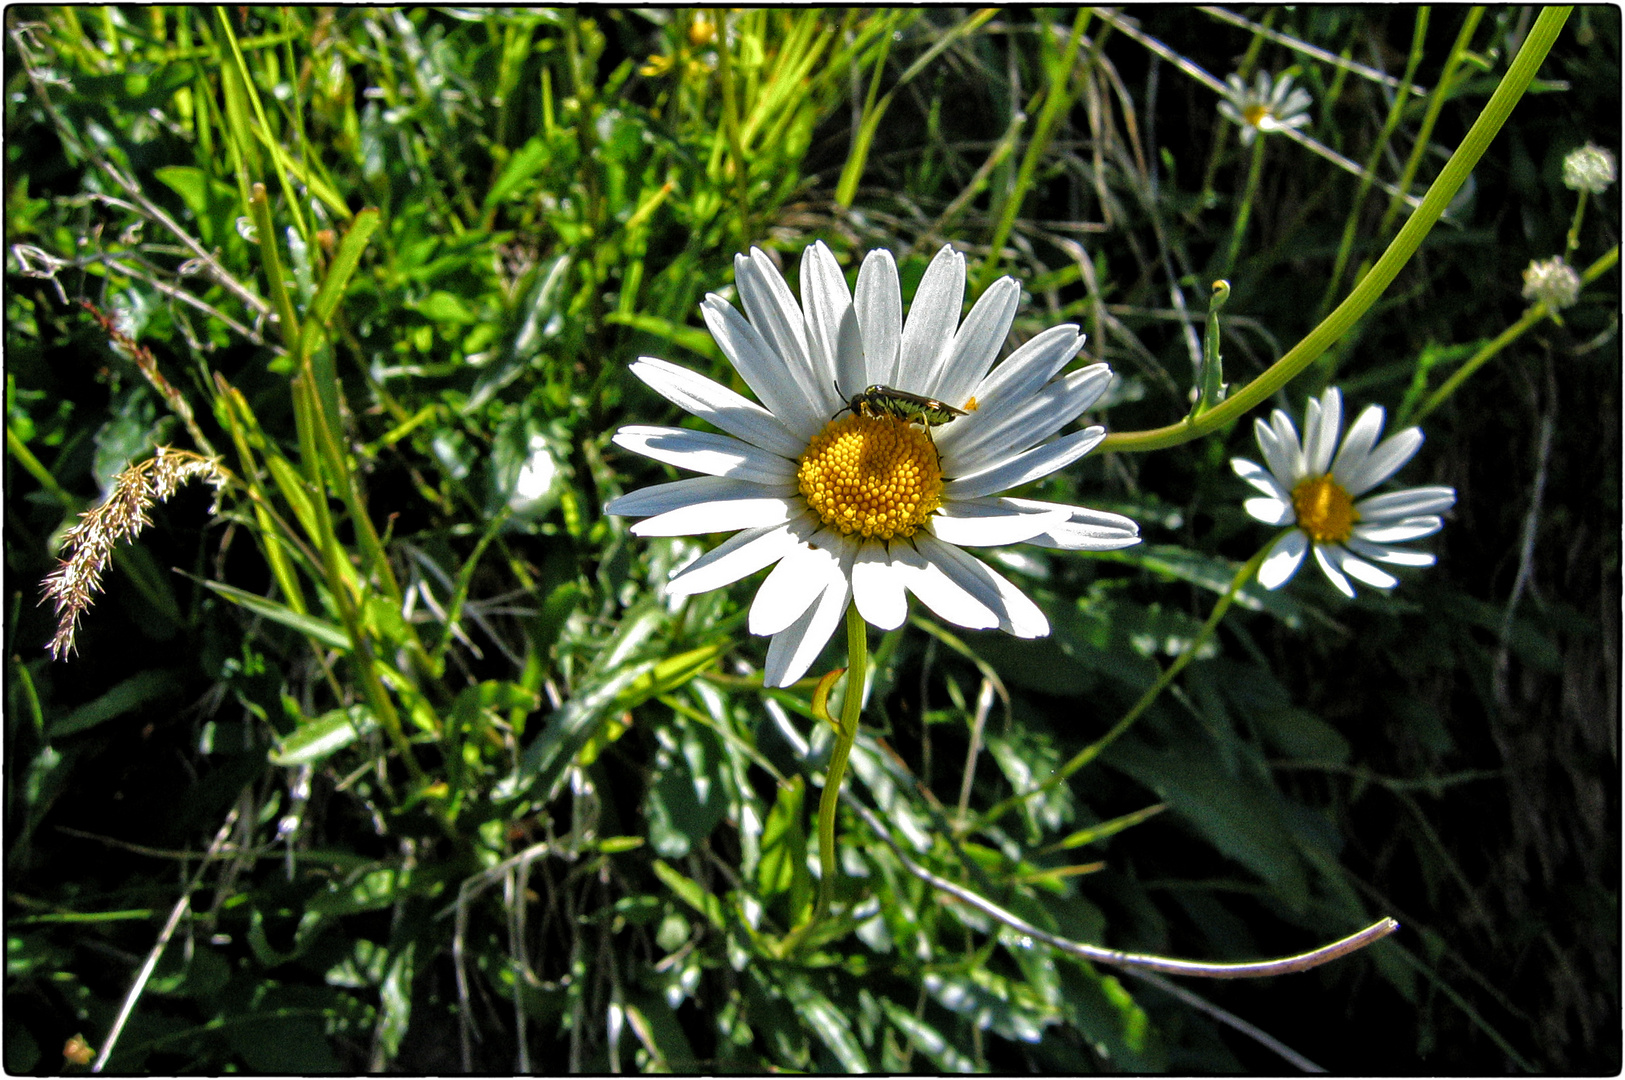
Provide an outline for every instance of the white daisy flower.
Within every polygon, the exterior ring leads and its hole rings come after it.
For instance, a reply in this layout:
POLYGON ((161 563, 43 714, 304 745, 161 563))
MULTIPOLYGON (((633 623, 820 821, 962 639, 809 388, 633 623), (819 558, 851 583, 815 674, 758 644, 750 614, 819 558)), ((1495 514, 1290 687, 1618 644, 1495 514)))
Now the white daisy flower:
POLYGON ((1402 566, 1432 566, 1435 556, 1397 545, 1434 534, 1443 526, 1439 514, 1455 505, 1454 488, 1433 486, 1405 489, 1359 499, 1406 464, 1424 442, 1420 429, 1411 426, 1377 444, 1384 421, 1384 409, 1370 404, 1356 419, 1338 448, 1343 406, 1338 388, 1329 388, 1318 401, 1307 402, 1303 443, 1286 412, 1275 410, 1269 423, 1255 419, 1255 434, 1269 469, 1243 458, 1231 459, 1234 472, 1264 494, 1246 501, 1245 509, 1252 517, 1272 526, 1295 526, 1275 542, 1259 568, 1258 579, 1268 589, 1278 588, 1293 576, 1311 545, 1320 567, 1334 586, 1351 599, 1355 594, 1348 577, 1375 588, 1389 589, 1399 580, 1366 559, 1402 566))
POLYGON ((1302 88, 1294 89, 1292 76, 1284 75, 1275 82, 1267 72, 1259 71, 1251 88, 1247 87, 1239 75, 1232 73, 1225 79, 1229 89, 1217 106, 1222 116, 1241 126, 1241 143, 1250 146, 1258 134, 1308 125, 1311 119, 1307 111, 1312 103, 1311 95, 1302 88))
POLYGON ((1083 456, 1105 437, 1099 425, 1050 439, 1100 397, 1112 378, 1104 363, 1059 375, 1085 340, 1071 324, 1050 328, 992 367, 1015 315, 1021 289, 1007 276, 989 287, 960 325, 965 281, 964 256, 945 245, 927 268, 905 323, 896 266, 888 251, 871 251, 862 264, 854 296, 829 248, 817 242, 803 254, 799 305, 766 253, 735 256, 736 284, 746 315, 713 293, 701 307, 712 335, 761 406, 695 372, 653 357, 641 357, 630 369, 658 393, 728 434, 638 425, 620 428, 615 444, 667 463, 709 475, 646 487, 611 501, 607 513, 645 518, 630 530, 641 537, 739 532, 674 575, 666 590, 679 596, 719 589, 776 562, 756 594, 747 623, 753 633, 772 636, 764 672, 767 685, 784 686, 802 678, 836 628, 850 599, 868 622, 885 631, 905 622, 911 592, 940 618, 966 628, 998 628, 1024 639, 1048 634, 1046 616, 1017 587, 961 547, 992 547, 1024 542, 1065 550, 1109 550, 1138 543, 1138 526, 1122 515, 995 494, 1046 476, 1083 456), (849 409, 847 398, 876 385, 945 403, 963 414, 929 428, 874 408, 849 409))

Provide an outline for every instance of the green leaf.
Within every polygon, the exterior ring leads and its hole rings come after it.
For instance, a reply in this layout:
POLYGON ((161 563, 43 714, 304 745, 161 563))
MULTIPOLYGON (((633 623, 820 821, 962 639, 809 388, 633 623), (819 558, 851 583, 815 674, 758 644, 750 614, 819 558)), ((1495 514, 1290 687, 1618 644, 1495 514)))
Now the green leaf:
POLYGON ((760 858, 757 869, 758 886, 765 899, 789 891, 787 926, 798 925, 811 898, 810 872, 807 866, 808 842, 803 816, 805 782, 802 776, 796 775, 780 788, 774 804, 768 813, 760 840, 760 858))
POLYGON ((652 865, 656 875, 681 899, 701 914, 718 930, 725 929, 725 919, 723 907, 719 898, 706 891, 702 886, 678 872, 663 860, 655 859, 652 865))
POLYGON ((321 645, 348 653, 351 647, 348 636, 342 628, 309 615, 297 613, 282 604, 228 585, 212 581, 204 581, 206 587, 232 601, 268 619, 308 636, 321 645))
POLYGON ((354 742, 360 736, 377 728, 377 722, 370 709, 357 703, 344 710, 333 710, 302 724, 267 755, 272 764, 287 767, 321 761, 354 742))
POLYGON ((1269 883, 1288 906, 1300 912, 1309 899, 1306 874, 1274 791, 1263 788, 1259 781, 1225 772, 1218 764, 1217 756, 1195 745, 1158 750, 1130 736, 1117 741, 1103 753, 1102 759, 1156 793, 1220 851, 1269 883))
POLYGON ((943 1072, 971 1073, 977 1071, 973 1060, 960 1052, 937 1030, 891 1000, 882 998, 880 1003, 890 1023, 902 1033, 913 1047, 931 1060, 943 1072))
POLYGON ((476 322, 479 316, 466 305, 462 299, 453 293, 438 290, 421 300, 409 306, 430 321, 436 323, 469 324, 476 322))
POLYGON ((848 1072, 864 1073, 869 1071, 869 1065, 852 1031, 847 1018, 828 998, 813 987, 807 977, 800 972, 789 972, 780 984, 786 997, 799 1013, 802 1023, 813 1031, 848 1072))
POLYGON ((719 764, 723 753, 715 735, 708 728, 679 721, 677 725, 678 753, 663 745, 657 752, 655 762, 657 778, 648 791, 645 807, 651 845, 659 854, 668 858, 681 858, 707 838, 726 813, 727 794, 719 764))
POLYGON ((1034 1043, 1041 1039, 1043 1028, 1059 1019, 1054 1009, 1044 1002, 1026 985, 980 967, 959 972, 931 972, 924 977, 924 987, 943 1007, 966 1017, 979 1027, 1013 1040, 1034 1043))
POLYGON ((166 670, 147 670, 139 673, 121 682, 94 700, 78 707, 66 716, 52 722, 48 731, 48 738, 55 739, 80 732, 130 712, 153 700, 179 690, 182 683, 173 672, 166 670))
POLYGON ((1167 808, 1166 803, 1157 803, 1143 809, 1082 829, 1070 834, 1062 840, 1051 846, 1051 850, 1070 849, 1097 842, 1150 818, 1167 808))
POLYGON ((501 172, 484 199, 482 209, 490 210, 514 193, 529 179, 542 169, 548 162, 551 156, 546 143, 540 136, 534 136, 510 155, 501 172))

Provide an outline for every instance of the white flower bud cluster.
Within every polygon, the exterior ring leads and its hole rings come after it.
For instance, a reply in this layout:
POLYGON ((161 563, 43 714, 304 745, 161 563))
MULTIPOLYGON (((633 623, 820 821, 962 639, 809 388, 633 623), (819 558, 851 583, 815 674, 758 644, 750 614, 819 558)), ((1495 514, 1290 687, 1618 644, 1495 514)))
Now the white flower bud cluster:
POLYGON ((1616 158, 1609 150, 1588 143, 1566 155, 1563 162, 1562 182, 1568 189, 1599 194, 1616 180, 1616 158))
POLYGON ((1571 306, 1577 301, 1581 283, 1579 275, 1560 255, 1546 260, 1532 261, 1523 273, 1524 286, 1521 293, 1524 298, 1545 303, 1549 309, 1555 310, 1571 306))

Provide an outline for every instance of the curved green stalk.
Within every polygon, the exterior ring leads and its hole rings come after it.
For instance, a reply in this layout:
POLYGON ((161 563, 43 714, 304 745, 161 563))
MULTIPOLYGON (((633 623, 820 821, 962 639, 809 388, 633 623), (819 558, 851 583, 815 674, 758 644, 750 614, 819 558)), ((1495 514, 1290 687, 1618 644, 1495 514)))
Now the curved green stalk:
MULTIPOLYGON (((1418 422, 1450 397, 1467 378, 1519 337, 1552 314, 1546 302, 1538 302, 1529 308, 1517 322, 1479 350, 1456 371, 1417 409, 1410 422, 1418 422)), ((1618 263, 1620 249, 1618 245, 1594 262, 1582 275, 1582 284, 1588 284, 1618 263)))
POLYGON ((858 730, 867 665, 867 640, 865 624, 854 603, 849 604, 846 615, 849 660, 841 719, 835 744, 825 771, 825 779, 819 805, 817 825, 821 874, 817 902, 810 924, 817 924, 827 916, 831 904, 838 867, 836 856, 835 820, 841 782, 849 755, 858 730))
POLYGON ((1188 418, 1161 428, 1108 435, 1101 446, 1106 451, 1146 451, 1178 445, 1220 429, 1252 409, 1289 382, 1351 328, 1366 313, 1415 252, 1488 147, 1537 72, 1572 9, 1566 6, 1543 9, 1519 52, 1488 103, 1422 201, 1377 262, 1336 309, 1275 364, 1219 406, 1194 419, 1188 418))
POLYGON ((1229 586, 1190 645, 1168 666, 1115 725, 1103 736, 1082 750, 1038 786, 1003 800, 979 817, 974 828, 984 828, 1027 799, 1053 789, 1066 781, 1071 775, 1091 762, 1132 725, 1190 662, 1213 635, 1242 585, 1255 574, 1275 542, 1273 538, 1238 569, 1229 586))

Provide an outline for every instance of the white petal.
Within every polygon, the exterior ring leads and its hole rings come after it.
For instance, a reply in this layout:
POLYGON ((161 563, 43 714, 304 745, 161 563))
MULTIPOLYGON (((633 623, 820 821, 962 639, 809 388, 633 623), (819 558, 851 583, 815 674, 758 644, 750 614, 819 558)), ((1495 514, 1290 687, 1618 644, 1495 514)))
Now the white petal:
POLYGON ((1349 552, 1340 548, 1330 548, 1329 555, 1344 573, 1371 587, 1381 589, 1389 589, 1398 585, 1399 581, 1394 576, 1349 552))
POLYGON ((893 572, 886 547, 876 540, 868 539, 860 548, 852 568, 853 597, 860 613, 866 621, 883 631, 889 631, 901 626, 908 616, 908 605, 903 575, 893 572))
POLYGON ((902 311, 899 281, 895 263, 889 251, 875 248, 866 256, 857 279, 854 303, 864 351, 866 373, 855 388, 843 384, 843 388, 849 395, 857 393, 869 384, 893 385, 896 380, 902 321, 902 311))
POLYGON ((790 626, 773 637, 768 648, 764 670, 764 684, 770 686, 786 686, 800 679, 816 659, 840 623, 850 597, 850 585, 844 573, 830 583, 814 605, 790 626))
POLYGON ((1258 581, 1265 589, 1276 590, 1293 576, 1301 563, 1309 545, 1307 536, 1299 530, 1294 529, 1279 537, 1258 569, 1258 581))
POLYGON ((1062 507, 1040 512, 1024 512, 1016 508, 983 501, 956 501, 945 504, 929 521, 931 530, 938 539, 957 546, 993 547, 1024 542, 1066 522, 1070 517, 1069 508, 1062 507))
MULTIPOLYGON (((1274 476, 1284 491, 1289 491, 1301 477, 1301 456, 1297 450, 1295 431, 1292 435, 1290 443, 1283 443, 1278 428, 1262 419, 1255 419, 1255 437, 1270 473, 1274 476)), ((1283 415, 1277 410, 1274 416, 1279 418, 1283 415)))
POLYGON ((1017 402, 1023 400, 1044 385, 1078 353, 1085 341, 1075 325, 1063 324, 1045 330, 1018 348, 974 388, 979 406, 1008 399, 1017 402))
POLYGON ((802 303, 806 312, 806 329, 812 369, 819 384, 830 383, 832 391, 838 372, 836 360, 839 347, 841 322, 852 307, 850 291, 835 257, 820 240, 807 248, 802 258, 800 270, 802 303))
POLYGON ((1319 419, 1312 437, 1309 431, 1309 424, 1306 420, 1305 447, 1306 467, 1310 476, 1323 476, 1330 472, 1342 425, 1342 405, 1340 391, 1335 387, 1327 389, 1322 396, 1319 412, 1319 419))
POLYGON ((1358 494, 1351 486, 1353 479, 1361 474, 1367 458, 1383 427, 1385 412, 1381 406, 1371 405, 1365 408, 1351 426, 1335 459, 1332 468, 1333 477, 1347 491, 1358 494))
POLYGON ((1353 536, 1377 544, 1401 543, 1418 539, 1437 533, 1442 527, 1442 518, 1435 516, 1417 516, 1398 520, 1368 524, 1364 523, 1356 524, 1353 529, 1353 536))
POLYGON ((807 611, 840 572, 840 559, 830 548, 819 545, 817 539, 797 544, 783 556, 759 588, 749 611, 748 626, 752 633, 763 636, 775 634, 788 627, 807 611))
POLYGON ((1327 545, 1315 544, 1313 548, 1316 561, 1331 584, 1350 599, 1355 599, 1355 592, 1337 563, 1341 554, 1341 549, 1327 545))
POLYGON ((616 445, 659 461, 698 472, 761 484, 794 484, 798 467, 795 462, 730 436, 687 429, 640 425, 630 425, 619 429, 612 440, 616 445))
POLYGON ((1018 455, 998 465, 968 476, 954 479, 943 486, 943 496, 948 499, 969 499, 1012 488, 1047 475, 1068 465, 1093 449, 1106 435, 1103 427, 1096 426, 1072 433, 1018 455))
POLYGON ((1368 542, 1356 536, 1345 541, 1345 545, 1351 550, 1367 558, 1395 565, 1418 567, 1434 566, 1436 559, 1432 553, 1368 542))
POLYGON ((633 525, 630 531, 636 536, 670 536, 706 534, 782 524, 803 508, 800 498, 778 497, 741 497, 692 505, 647 518, 633 525))
POLYGON ((736 287, 750 322, 783 360, 805 390, 812 383, 803 313, 771 258, 754 246, 748 255, 735 255, 736 287))
POLYGON ((1058 431, 1094 403, 1110 384, 1112 375, 1107 365, 1097 364, 1066 374, 1013 408, 991 408, 946 424, 938 445, 947 475, 968 475, 1025 450, 1058 431))
MULTIPOLYGON (((1303 451, 1298 439, 1297 432, 1290 419, 1284 411, 1277 409, 1272 412, 1270 422, 1284 469, 1276 474, 1288 490, 1307 475, 1303 451)), ((1275 462, 1271 461, 1271 471, 1276 471, 1275 462)), ((1270 454, 1266 451, 1267 460, 1270 454)))
POLYGON ((1019 589, 980 560, 951 545, 940 542, 922 532, 916 534, 917 546, 926 559, 939 567, 953 580, 999 617, 998 627, 1006 632, 1021 638, 1041 637, 1049 634, 1049 622, 1040 609, 1019 589))
POLYGON ((837 395, 848 399, 871 384, 868 375, 863 343, 855 305, 848 305, 839 327, 836 351, 836 373, 837 395))
POLYGON ((951 345, 961 312, 965 283, 965 259, 949 245, 944 245, 928 267, 913 298, 902 334, 895 388, 921 394, 937 375, 940 357, 951 345))
POLYGON ((957 583, 939 566, 924 557, 919 550, 907 543, 894 543, 890 550, 893 572, 899 576, 908 590, 918 597, 937 616, 955 625, 972 629, 988 629, 999 625, 999 615, 957 583))
POLYGON ((719 428, 763 448, 793 460, 805 449, 805 440, 799 440, 776 418, 764 408, 701 374, 654 357, 642 357, 631 366, 632 373, 668 400, 719 428))
POLYGON ((735 308, 720 297, 710 294, 702 304, 702 314, 714 338, 752 392, 787 429, 804 444, 827 422, 828 416, 811 404, 783 361, 762 336, 735 308))
POLYGON ((1244 510, 1252 517, 1267 525, 1282 526, 1295 522, 1296 518, 1294 508, 1290 503, 1273 496, 1250 498, 1244 501, 1244 510))
POLYGON ((1064 550, 1114 550, 1140 543, 1138 524, 1125 516, 1083 507, 1017 498, 1001 498, 991 501, 1023 509, 1062 509, 1068 511, 1068 520, 1032 538, 1027 542, 1040 546, 1064 550))
POLYGON ((802 541, 796 531, 796 521, 786 525, 762 527, 739 532, 679 571, 667 584, 667 594, 677 596, 695 595, 727 586, 781 559, 802 541))
POLYGON ((1021 288, 1012 278, 1004 277, 994 282, 978 300, 955 335, 927 394, 957 407, 962 407, 989 371, 1009 333, 1021 296, 1021 288))
POLYGON ((1355 504, 1354 508, 1362 522, 1375 522, 1421 515, 1439 514, 1453 506, 1457 497, 1454 489, 1446 486, 1428 486, 1406 489, 1370 497, 1355 504))
POLYGON ((605 507, 605 513, 615 516, 643 517, 721 499, 750 498, 766 495, 786 495, 794 493, 794 488, 781 485, 768 488, 722 477, 696 477, 649 486, 612 499, 605 507))
POLYGON ((1417 427, 1411 427, 1395 433, 1375 448, 1361 464, 1360 468, 1350 476, 1347 489, 1353 497, 1360 495, 1388 479, 1413 457, 1423 443, 1423 434, 1417 427))
POLYGON ((1270 471, 1247 459, 1235 458, 1231 460, 1232 470, 1242 479, 1264 494, 1272 497, 1278 501, 1290 502, 1290 493, 1281 484, 1270 471))

